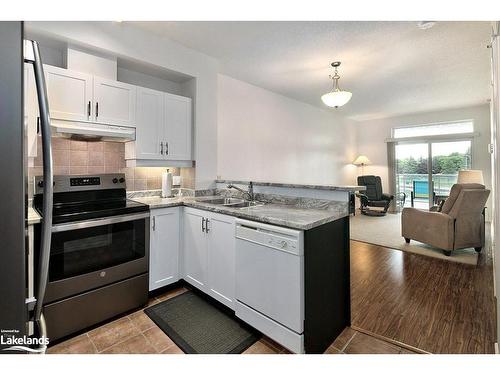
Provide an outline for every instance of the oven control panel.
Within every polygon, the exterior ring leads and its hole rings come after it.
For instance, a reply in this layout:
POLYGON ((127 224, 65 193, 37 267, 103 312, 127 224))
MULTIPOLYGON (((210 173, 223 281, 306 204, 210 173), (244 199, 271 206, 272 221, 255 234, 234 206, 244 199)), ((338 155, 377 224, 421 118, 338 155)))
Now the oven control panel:
POLYGON ((100 177, 73 177, 75 178, 70 178, 70 186, 91 186, 100 185, 100 177))
MULTIPOLYGON (((65 192, 114 189, 126 189, 126 181, 125 174, 121 173, 112 173, 108 174, 84 175, 57 175, 53 176, 54 184, 54 193, 65 192)), ((43 176, 35 176, 34 179, 35 194, 43 194, 43 187, 44 185, 43 176)))

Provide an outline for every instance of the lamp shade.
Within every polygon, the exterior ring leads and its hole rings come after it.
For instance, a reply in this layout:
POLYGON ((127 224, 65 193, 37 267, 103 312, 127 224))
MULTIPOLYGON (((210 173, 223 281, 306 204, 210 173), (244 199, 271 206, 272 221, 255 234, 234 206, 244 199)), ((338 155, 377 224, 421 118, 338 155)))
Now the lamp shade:
POLYGON ((457 183, 461 184, 470 183, 476 183, 484 185, 484 181, 482 171, 480 170, 460 170, 458 173, 457 183))
POLYGON ((328 93, 323 95, 321 98, 324 104, 330 107, 334 107, 337 108, 342 106, 346 104, 350 100, 352 96, 352 92, 337 90, 339 91, 332 91, 328 93))
POLYGON ((359 155, 353 162, 353 164, 358 166, 363 165, 367 165, 371 164, 371 162, 366 156, 362 155, 359 155))

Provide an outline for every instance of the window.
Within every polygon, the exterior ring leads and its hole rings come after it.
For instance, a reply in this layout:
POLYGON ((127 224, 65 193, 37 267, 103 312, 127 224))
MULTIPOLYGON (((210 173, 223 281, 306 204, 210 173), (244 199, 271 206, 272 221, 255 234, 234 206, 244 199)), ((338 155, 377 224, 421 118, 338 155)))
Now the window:
POLYGON ((393 138, 406 138, 427 136, 431 136, 453 134, 462 134, 473 133, 474 129, 473 121, 459 121, 461 122, 438 123, 434 124, 411 126, 399 127, 393 128, 393 138))

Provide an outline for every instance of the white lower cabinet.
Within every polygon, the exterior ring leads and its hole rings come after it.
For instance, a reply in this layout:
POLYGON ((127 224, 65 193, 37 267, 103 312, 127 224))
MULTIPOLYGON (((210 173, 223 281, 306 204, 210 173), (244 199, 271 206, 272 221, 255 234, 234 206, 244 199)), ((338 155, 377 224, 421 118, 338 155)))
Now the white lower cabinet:
POLYGON ((235 306, 235 217, 187 207, 151 209, 150 253, 150 291, 170 284, 182 278, 193 286, 234 310, 235 306))
POLYGON ((151 209, 151 218, 150 223, 151 227, 150 234, 150 276, 149 289, 150 291, 173 283, 179 280, 180 219, 181 207, 173 207, 171 208, 151 209))
POLYGON ((183 243, 183 253, 184 275, 185 280, 225 305, 234 309, 234 297, 235 281, 234 277, 235 263, 235 221, 234 217, 191 208, 184 208, 183 243))
POLYGON ((234 309, 235 283, 235 218, 231 216, 213 213, 208 216, 208 252, 207 261, 209 294, 218 301, 234 309))
POLYGON ((184 276, 186 281, 204 291, 206 291, 207 267, 207 253, 208 249, 205 230, 205 221, 206 211, 199 210, 188 208, 184 208, 183 221, 183 244, 182 248, 183 252, 184 276))

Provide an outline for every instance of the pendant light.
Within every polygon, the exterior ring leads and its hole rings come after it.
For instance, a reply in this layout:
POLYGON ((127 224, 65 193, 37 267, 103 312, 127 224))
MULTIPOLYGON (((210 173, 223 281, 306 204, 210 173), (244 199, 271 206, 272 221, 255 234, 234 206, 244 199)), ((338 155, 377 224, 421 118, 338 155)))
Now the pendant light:
POLYGON ((324 104, 330 107, 338 108, 346 104, 352 98, 352 93, 347 91, 341 90, 338 83, 340 77, 338 74, 338 68, 341 64, 339 61, 331 63, 331 66, 334 67, 334 73, 333 78, 330 74, 330 77, 333 81, 333 87, 331 92, 324 94, 321 98, 324 104))

